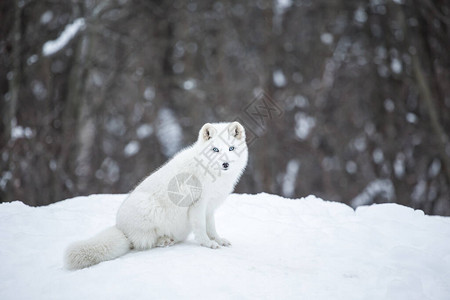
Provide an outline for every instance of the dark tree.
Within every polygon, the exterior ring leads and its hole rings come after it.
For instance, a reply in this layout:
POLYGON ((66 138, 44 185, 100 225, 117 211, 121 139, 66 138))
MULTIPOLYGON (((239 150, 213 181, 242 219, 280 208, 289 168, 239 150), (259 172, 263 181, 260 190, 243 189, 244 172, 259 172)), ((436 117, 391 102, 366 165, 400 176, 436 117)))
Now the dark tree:
POLYGON ((0 130, 0 197, 2 202, 20 200, 31 205, 44 205, 78 195, 128 192, 145 176, 163 163, 180 148, 195 141, 199 128, 206 122, 240 120, 247 129, 250 157, 249 165, 236 191, 254 193, 265 191, 295 198, 315 194, 325 199, 344 202, 353 206, 384 202, 394 202, 421 209, 430 214, 450 215, 450 113, 450 2, 437 0, 265 1, 211 1, 77 0, 68 1, 6 0, 0 2, 0 106, 2 119, 0 130))

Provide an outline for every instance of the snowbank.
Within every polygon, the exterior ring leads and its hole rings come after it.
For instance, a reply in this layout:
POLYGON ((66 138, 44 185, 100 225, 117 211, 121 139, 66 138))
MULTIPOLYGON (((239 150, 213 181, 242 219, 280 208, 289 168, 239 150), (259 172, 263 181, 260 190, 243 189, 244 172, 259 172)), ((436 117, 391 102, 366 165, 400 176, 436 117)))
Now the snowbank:
POLYGON ((450 218, 425 216, 422 212, 395 204, 375 205, 354 210, 345 205, 326 201, 311 196, 294 201, 269 194, 247 195, 233 194, 217 213, 218 232, 233 243, 233 247, 214 250, 198 246, 192 240, 167 248, 158 248, 142 252, 132 252, 116 260, 102 263, 88 269, 69 271, 63 268, 62 255, 65 248, 72 241, 86 238, 114 223, 114 215, 125 195, 96 195, 71 199, 45 207, 33 208, 18 202, 0 204, 0 299, 164 299, 181 297, 207 299, 406 299, 448 299, 450 292, 450 218))

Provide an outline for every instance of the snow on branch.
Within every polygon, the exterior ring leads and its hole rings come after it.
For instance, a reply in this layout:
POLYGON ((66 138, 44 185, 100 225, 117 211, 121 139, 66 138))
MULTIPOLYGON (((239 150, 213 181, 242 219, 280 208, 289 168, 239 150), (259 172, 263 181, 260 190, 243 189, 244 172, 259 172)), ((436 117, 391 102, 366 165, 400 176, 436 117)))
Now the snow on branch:
POLYGON ((385 197, 389 201, 393 201, 395 197, 395 191, 394 186, 391 180, 387 179, 378 179, 373 181, 365 188, 363 192, 355 197, 355 198, 351 200, 350 205, 354 208, 363 205, 367 205, 372 204, 377 196, 381 196, 385 197))
POLYGON ((85 22, 84 18, 77 18, 73 23, 66 25, 64 30, 57 39, 51 41, 47 41, 43 46, 42 52, 44 56, 49 56, 54 54, 64 48, 77 33, 81 30, 85 28, 85 22))

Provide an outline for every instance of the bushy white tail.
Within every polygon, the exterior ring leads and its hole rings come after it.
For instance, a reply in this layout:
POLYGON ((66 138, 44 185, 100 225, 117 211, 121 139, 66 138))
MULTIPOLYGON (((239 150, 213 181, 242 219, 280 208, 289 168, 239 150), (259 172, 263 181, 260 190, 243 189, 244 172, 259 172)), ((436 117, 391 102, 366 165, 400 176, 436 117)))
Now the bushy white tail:
POLYGON ((100 263, 100 262, 113 259, 123 255, 130 250, 130 243, 124 234, 114 226, 107 229, 101 232, 95 236, 87 240, 76 242, 68 247, 65 254, 65 264, 68 269, 79 269, 91 266, 100 263))

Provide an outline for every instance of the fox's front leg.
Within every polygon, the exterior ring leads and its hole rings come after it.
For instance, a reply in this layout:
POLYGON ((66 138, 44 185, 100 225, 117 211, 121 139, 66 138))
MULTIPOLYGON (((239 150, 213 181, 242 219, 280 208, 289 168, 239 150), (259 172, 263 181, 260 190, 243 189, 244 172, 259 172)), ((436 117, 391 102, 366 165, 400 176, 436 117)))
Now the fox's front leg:
POLYGON ((194 233, 195 239, 200 245, 211 248, 215 249, 219 248, 219 244, 215 241, 210 239, 207 234, 206 227, 205 212, 206 214, 206 205, 201 203, 197 202, 189 208, 189 220, 192 227, 194 233))
POLYGON ((229 241, 219 236, 216 231, 215 224, 214 211, 207 211, 206 216, 206 230, 208 237, 212 240, 216 241, 219 245, 224 246, 230 246, 231 244, 229 241))

